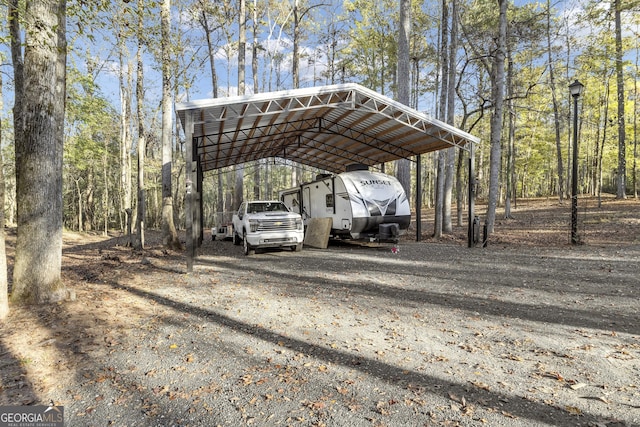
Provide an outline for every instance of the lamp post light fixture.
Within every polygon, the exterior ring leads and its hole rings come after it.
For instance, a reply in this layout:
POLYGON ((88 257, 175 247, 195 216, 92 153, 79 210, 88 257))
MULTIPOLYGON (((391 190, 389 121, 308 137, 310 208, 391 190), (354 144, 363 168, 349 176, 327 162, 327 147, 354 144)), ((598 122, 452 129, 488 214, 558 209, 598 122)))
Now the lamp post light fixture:
POLYGON ((581 95, 585 86, 576 79, 574 82, 569 85, 570 92, 574 102, 573 129, 573 148, 572 171, 572 191, 571 214, 571 244, 575 245, 580 242, 577 231, 577 221, 578 217, 577 206, 578 174, 578 99, 581 95))

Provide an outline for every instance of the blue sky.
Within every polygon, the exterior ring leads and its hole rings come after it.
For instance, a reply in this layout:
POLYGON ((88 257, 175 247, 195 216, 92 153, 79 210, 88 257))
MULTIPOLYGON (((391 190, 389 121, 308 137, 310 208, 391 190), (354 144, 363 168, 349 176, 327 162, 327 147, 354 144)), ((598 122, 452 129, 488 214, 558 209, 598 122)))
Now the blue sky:
MULTIPOLYGON (((86 54, 85 45, 90 48, 91 53, 102 67, 97 79, 102 92, 118 110, 120 104, 117 74, 117 57, 112 42, 104 42, 111 37, 108 31, 97 29, 94 35, 95 42, 85 42, 86 45, 76 44, 77 54, 70 54, 69 63, 82 69, 86 54)), ((328 62, 322 48, 310 41, 301 46, 302 59, 300 63, 301 87, 313 86, 314 76, 320 75, 328 62)), ((219 96, 237 94, 237 59, 234 57, 228 62, 220 50, 217 55, 217 68, 219 80, 219 96), (227 69, 229 69, 229 78, 227 82, 227 69)), ((147 58, 145 72, 146 101, 155 109, 159 103, 161 88, 161 79, 154 61, 147 58)), ((191 100, 212 97, 211 80, 208 63, 197 66, 197 76, 189 95, 191 100)), ((5 110, 12 106, 12 92, 8 83, 11 79, 12 68, 7 63, 9 57, 7 44, 1 44, 0 53, 4 53, 5 57, 1 69, 4 82, 5 110)), ((286 33, 280 35, 276 30, 268 41, 268 34, 264 32, 262 44, 274 52, 288 50, 283 46, 290 45, 291 41, 286 33)), ((555 7, 571 21, 580 9, 581 0, 552 1, 555 7)), ((189 33, 194 36, 203 33, 199 27, 188 28, 187 17, 174 15, 174 28, 189 29, 189 33)), ((253 84, 250 63, 250 35, 248 39, 246 76, 247 80, 247 93, 251 93, 253 84)), ((291 65, 290 60, 286 59, 281 68, 286 71, 287 84, 290 85, 290 75, 291 65)), ((204 42, 199 40, 200 45, 193 45, 191 49, 203 48, 204 42)), ((135 52, 135 45, 130 45, 132 59, 135 52)), ((516 4, 533 3, 528 1, 517 0, 516 4)), ((73 32, 73 23, 71 19, 68 24, 73 32)), ((178 101, 185 100, 184 91, 178 101)), ((316 86, 326 82, 316 80, 316 86)), ((571 27, 577 27, 579 23, 573 23, 571 27)), ((341 1, 333 0, 339 5, 341 1)), ((582 31, 589 31, 587 27, 582 31)), ((74 40, 72 34, 70 41, 74 40)))

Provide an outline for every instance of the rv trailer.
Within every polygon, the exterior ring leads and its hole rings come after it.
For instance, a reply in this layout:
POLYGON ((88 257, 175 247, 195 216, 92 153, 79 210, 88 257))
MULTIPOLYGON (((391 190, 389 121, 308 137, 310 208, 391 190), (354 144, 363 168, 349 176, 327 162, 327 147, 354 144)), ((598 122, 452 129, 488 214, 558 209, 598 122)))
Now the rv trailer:
POLYGON ((406 232, 411 220, 410 206, 404 190, 397 178, 378 172, 369 171, 366 166, 351 168, 346 172, 335 175, 326 174, 318 175, 315 181, 302 184, 301 186, 280 192, 280 199, 293 211, 301 214, 305 223, 311 218, 332 218, 331 237, 341 239, 364 239, 382 241, 397 241, 398 237, 406 232))

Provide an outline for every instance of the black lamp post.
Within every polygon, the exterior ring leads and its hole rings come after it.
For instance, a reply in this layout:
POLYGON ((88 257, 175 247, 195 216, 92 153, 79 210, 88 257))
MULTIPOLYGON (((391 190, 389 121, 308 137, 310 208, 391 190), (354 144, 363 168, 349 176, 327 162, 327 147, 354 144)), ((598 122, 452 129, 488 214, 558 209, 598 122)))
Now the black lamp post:
POLYGON ((577 232, 577 220, 578 216, 577 209, 578 171, 578 99, 583 92, 584 86, 577 79, 569 85, 570 92, 574 102, 573 131, 573 150, 572 173, 572 189, 571 222, 571 244, 575 245, 579 243, 579 238, 577 232))

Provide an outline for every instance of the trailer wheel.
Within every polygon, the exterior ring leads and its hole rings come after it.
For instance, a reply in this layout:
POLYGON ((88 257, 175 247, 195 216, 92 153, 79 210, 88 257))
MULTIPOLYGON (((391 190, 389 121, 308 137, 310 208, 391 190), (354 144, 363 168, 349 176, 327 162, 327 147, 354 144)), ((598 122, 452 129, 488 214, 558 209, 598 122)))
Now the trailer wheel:
POLYGON ((246 236, 246 232, 247 231, 243 232, 243 251, 246 256, 250 256, 255 254, 255 248, 251 247, 248 242, 246 236))

